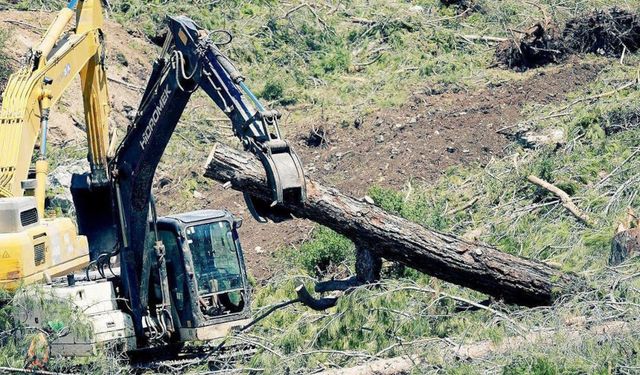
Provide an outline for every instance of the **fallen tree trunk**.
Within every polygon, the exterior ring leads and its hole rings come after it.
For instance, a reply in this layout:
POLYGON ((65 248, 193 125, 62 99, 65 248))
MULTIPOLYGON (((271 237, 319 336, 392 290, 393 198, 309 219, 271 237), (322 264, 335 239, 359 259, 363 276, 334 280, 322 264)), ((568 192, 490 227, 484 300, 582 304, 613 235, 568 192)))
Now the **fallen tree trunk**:
MULTIPOLYGON (((565 273, 544 263, 507 254, 485 244, 468 242, 455 236, 434 231, 389 213, 373 205, 342 194, 338 191, 307 180, 307 202, 296 204, 287 204, 285 208, 295 217, 306 218, 333 229, 351 239, 359 246, 367 248, 376 255, 405 265, 443 280, 476 290, 507 302, 527 306, 549 305, 560 295, 571 292, 583 287, 582 281, 574 275, 565 273)), ((206 165, 205 176, 223 183, 230 182, 234 189, 249 193, 258 198, 270 201, 271 194, 262 165, 255 156, 219 143, 213 150, 206 165)))
MULTIPOLYGON (((601 325, 590 327, 574 327, 568 326, 563 328, 530 333, 522 336, 504 338, 499 344, 489 340, 481 341, 476 343, 452 346, 450 342, 444 341, 422 347, 421 350, 434 355, 439 355, 447 361, 458 360, 470 362, 486 359, 492 356, 501 355, 507 355, 524 350, 529 346, 542 347, 553 347, 560 342, 573 346, 581 346, 585 340, 592 340, 600 342, 608 340, 613 341, 624 335, 637 331, 637 325, 622 321, 612 321, 601 325)), ((373 360, 351 368, 332 369, 316 373, 316 375, 392 375, 411 372, 418 369, 420 365, 427 365, 424 355, 415 354, 396 357, 373 360)))
POLYGON ((317 375, 393 375, 409 373, 423 362, 425 359, 418 355, 408 355, 398 357, 371 361, 351 368, 343 368, 328 370, 317 373, 317 375))

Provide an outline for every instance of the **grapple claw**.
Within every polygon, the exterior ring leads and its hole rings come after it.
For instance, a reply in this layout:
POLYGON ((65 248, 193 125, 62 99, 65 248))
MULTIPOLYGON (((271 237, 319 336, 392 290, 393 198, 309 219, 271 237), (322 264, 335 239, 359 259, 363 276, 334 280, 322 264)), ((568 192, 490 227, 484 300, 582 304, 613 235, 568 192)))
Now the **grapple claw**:
POLYGON ((269 220, 279 222, 291 218, 287 211, 281 206, 286 203, 303 203, 306 199, 306 184, 302 165, 297 155, 286 141, 278 139, 265 142, 257 153, 265 169, 269 186, 272 192, 272 202, 266 202, 245 193, 244 198, 253 217, 258 221, 263 223, 269 220))

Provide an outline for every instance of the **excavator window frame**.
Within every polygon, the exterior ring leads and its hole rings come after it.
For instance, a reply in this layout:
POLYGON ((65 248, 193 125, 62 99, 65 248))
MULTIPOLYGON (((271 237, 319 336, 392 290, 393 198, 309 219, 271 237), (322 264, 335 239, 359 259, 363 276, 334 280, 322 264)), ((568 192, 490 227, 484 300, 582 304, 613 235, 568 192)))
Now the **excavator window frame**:
POLYGON ((185 232, 187 236, 187 242, 192 255, 194 255, 196 250, 204 250, 200 248, 197 249, 193 246, 195 242, 196 228, 200 228, 206 225, 208 231, 205 238, 200 238, 197 240, 210 240, 210 243, 203 243, 208 253, 204 254, 199 254, 199 257, 212 258, 206 262, 199 261, 193 263, 194 271, 196 275, 196 286, 199 297, 208 297, 245 289, 244 281, 242 275, 241 259, 238 253, 238 247, 233 235, 234 223, 227 220, 214 220, 191 224, 185 228, 185 232), (231 259, 224 259, 230 261, 230 265, 235 268, 233 276, 239 277, 240 286, 226 289, 220 290, 223 286, 219 285, 217 291, 214 291, 212 286, 203 285, 200 273, 210 271, 214 268, 227 271, 229 267, 221 267, 218 261, 219 252, 228 252, 229 258, 233 258, 233 264, 231 264, 231 259), (220 244, 214 241, 217 235, 223 235, 227 238, 221 240, 220 244), (212 232, 212 229, 222 229, 217 233, 212 232), (212 228, 212 225, 221 225, 221 228, 212 228), (205 289, 210 291, 205 293, 205 289), (207 269, 203 269, 206 265, 207 269))
MULTIPOLYGON (((158 218, 157 224, 159 232, 164 231, 172 232, 176 237, 185 274, 186 289, 189 293, 189 297, 183 296, 184 306, 178 317, 185 328, 184 323, 192 318, 191 325, 195 328, 202 326, 209 326, 213 324, 236 320, 243 317, 249 317, 251 313, 251 288, 248 277, 242 248, 237 230, 239 226, 238 220, 228 212, 225 216, 214 216, 191 222, 186 222, 177 218, 169 217, 158 218), (239 311, 215 316, 204 315, 198 307, 198 298, 210 296, 200 296, 198 292, 198 284, 195 272, 195 265, 186 230, 190 227, 217 222, 226 222, 229 226, 232 235, 232 239, 236 249, 236 256, 239 264, 242 287, 221 293, 240 292, 244 307, 239 311), (195 273, 190 277, 189 272, 195 273)), ((174 299, 173 292, 171 298, 174 299)), ((175 303, 172 299, 171 304, 175 303)))

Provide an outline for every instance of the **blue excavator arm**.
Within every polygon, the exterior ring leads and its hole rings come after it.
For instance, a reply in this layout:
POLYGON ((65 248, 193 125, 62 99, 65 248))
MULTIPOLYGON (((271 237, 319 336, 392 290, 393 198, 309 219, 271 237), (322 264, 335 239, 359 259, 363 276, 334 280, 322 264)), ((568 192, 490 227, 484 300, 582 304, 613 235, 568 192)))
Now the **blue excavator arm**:
POLYGON ((150 273, 157 260, 152 247, 145 243, 149 229, 149 211, 152 200, 151 189, 156 169, 181 116, 193 93, 199 89, 204 90, 213 101, 231 120, 233 132, 242 142, 244 148, 258 156, 264 166, 273 193, 272 202, 259 202, 250 197, 245 197, 254 216, 261 220, 280 204, 286 201, 305 201, 305 180, 300 160, 286 141, 282 139, 278 125, 279 113, 265 109, 245 83, 245 79, 211 39, 209 34, 187 17, 170 17, 168 21, 168 32, 161 55, 156 61, 140 105, 137 116, 109 164, 111 185, 106 192, 86 185, 87 178, 75 175, 72 187, 80 231, 88 237, 93 259, 119 254, 122 291, 128 302, 138 338, 144 334, 142 322, 148 303, 150 273), (100 201, 105 208, 100 210, 100 201))

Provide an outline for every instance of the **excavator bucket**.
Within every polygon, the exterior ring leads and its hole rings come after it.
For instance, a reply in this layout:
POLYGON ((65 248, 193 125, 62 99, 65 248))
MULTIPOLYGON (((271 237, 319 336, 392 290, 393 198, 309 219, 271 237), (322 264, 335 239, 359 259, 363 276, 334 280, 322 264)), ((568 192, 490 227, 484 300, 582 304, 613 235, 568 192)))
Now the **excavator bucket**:
POLYGON ((116 222, 113 214, 111 190, 110 185, 99 187, 93 187, 90 182, 90 178, 89 174, 74 174, 72 177, 71 192, 75 206, 79 233, 87 237, 89 245, 90 259, 95 260, 102 254, 109 254, 113 252, 118 242, 116 222))
POLYGON ((306 184, 302 165, 297 155, 287 142, 278 139, 265 142, 262 148, 257 153, 265 169, 269 185, 272 191, 272 201, 268 202, 245 193, 244 197, 247 205, 253 217, 258 221, 263 223, 269 221, 280 222, 292 218, 281 205, 288 203, 303 203, 306 199, 306 184))

